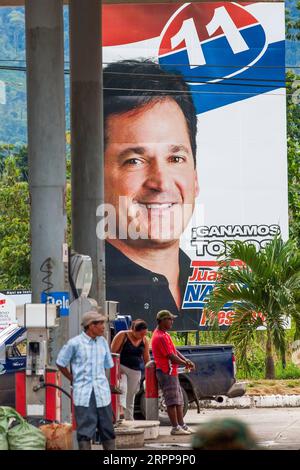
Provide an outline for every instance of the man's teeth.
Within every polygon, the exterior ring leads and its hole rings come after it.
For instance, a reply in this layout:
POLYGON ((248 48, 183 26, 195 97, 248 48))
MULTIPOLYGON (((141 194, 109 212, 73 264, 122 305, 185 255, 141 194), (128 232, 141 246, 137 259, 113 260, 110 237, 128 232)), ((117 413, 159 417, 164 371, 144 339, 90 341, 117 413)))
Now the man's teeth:
POLYGON ((146 204, 147 209, 167 209, 171 207, 172 207, 172 203, 165 203, 163 204, 146 204))

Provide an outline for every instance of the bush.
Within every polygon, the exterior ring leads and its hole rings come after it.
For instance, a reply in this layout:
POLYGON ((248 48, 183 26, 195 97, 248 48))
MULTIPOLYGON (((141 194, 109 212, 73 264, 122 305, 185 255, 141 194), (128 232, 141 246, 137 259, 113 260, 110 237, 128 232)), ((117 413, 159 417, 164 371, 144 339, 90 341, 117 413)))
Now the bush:
POLYGON ((282 366, 281 362, 277 362, 275 366, 276 374, 276 378, 279 379, 295 379, 300 378, 300 367, 299 367, 294 364, 290 362, 287 363, 285 369, 282 368, 282 366))

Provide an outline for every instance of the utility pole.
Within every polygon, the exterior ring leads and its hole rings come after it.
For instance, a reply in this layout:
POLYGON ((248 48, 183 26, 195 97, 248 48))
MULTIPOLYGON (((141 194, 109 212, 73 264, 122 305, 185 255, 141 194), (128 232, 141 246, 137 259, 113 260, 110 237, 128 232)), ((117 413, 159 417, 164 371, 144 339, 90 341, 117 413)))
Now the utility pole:
POLYGON ((70 68, 71 90, 71 142, 72 164, 72 223, 73 249, 78 253, 91 256, 93 266, 93 281, 91 290, 89 295, 96 300, 99 306, 105 311, 105 262, 104 241, 97 238, 96 232, 97 220, 96 213, 98 206, 104 202, 103 153, 102 79, 101 14, 102 1, 96 0, 90 0, 86 2, 79 0, 70 0, 69 4, 70 12, 70 68))
MULTIPOLYGON (((51 330, 47 363, 54 366, 58 351, 68 338, 68 300, 69 296, 68 277, 68 260, 66 246, 66 231, 67 227, 66 208, 65 112, 64 73, 63 0, 25 0, 27 84, 28 133, 29 179, 31 210, 30 220, 31 234, 31 271, 32 303, 52 303, 61 307, 59 327, 51 330)), ((64 420, 68 419, 70 406, 63 397, 62 407, 64 420)))

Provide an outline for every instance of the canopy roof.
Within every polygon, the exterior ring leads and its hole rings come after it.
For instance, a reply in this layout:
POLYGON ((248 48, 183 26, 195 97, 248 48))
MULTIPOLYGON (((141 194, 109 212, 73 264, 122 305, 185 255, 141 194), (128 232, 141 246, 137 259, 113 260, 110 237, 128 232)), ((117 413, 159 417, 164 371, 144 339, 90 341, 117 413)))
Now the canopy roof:
MULTIPOLYGON (((107 4, 130 3, 181 3, 181 1, 179 0, 102 0, 102 3, 107 4)), ((0 6, 22 6, 25 4, 25 0, 0 0, 0 6)), ((221 0, 188 0, 191 2, 206 2, 219 1, 221 0)), ((267 2, 275 2, 282 1, 282 2, 285 0, 260 0, 258 1, 267 2)), ((69 0, 64 0, 64 3, 67 4, 69 3, 69 0)), ((226 0, 224 1, 228 1, 230 0, 226 0)), ((255 3, 255 0, 254 1, 253 3, 255 3)), ((182 3, 184 3, 183 0, 182 3)))

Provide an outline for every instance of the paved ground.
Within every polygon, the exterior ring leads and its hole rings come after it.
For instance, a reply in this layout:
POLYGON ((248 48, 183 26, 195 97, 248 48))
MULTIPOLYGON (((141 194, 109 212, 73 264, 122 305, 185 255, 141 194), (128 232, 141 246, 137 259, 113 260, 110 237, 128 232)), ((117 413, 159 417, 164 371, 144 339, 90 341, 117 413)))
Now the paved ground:
MULTIPOLYGON (((263 449, 278 450, 300 450, 300 408, 262 408, 240 409, 202 409, 199 415, 196 410, 189 410, 185 418, 186 423, 194 430, 203 423, 215 418, 226 417, 235 417, 248 424, 250 428, 256 437, 258 442, 263 449)), ((160 435, 156 440, 146 440, 143 450, 182 450, 190 448, 191 436, 170 436, 171 427, 167 426, 160 426, 160 435)), ((102 449, 102 446, 96 445, 92 449, 97 450, 102 449)), ((142 421, 136 421, 136 427, 141 427, 142 421)), ((141 450, 141 448, 137 447, 133 450, 141 450)))
MULTIPOLYGON (((195 430, 202 423, 214 418, 231 416, 240 419, 249 425, 251 429, 256 436, 259 443, 266 449, 296 450, 300 450, 300 408, 251 408, 253 409, 225 410, 215 410, 211 409, 203 410, 198 415, 196 410, 189 410, 186 416, 186 423, 195 430)), ((154 449, 171 448, 180 450, 186 448, 189 444, 190 439, 189 436, 170 436, 170 427, 161 426, 160 429, 160 437, 154 441, 146 441, 145 449, 150 448, 154 449)))

